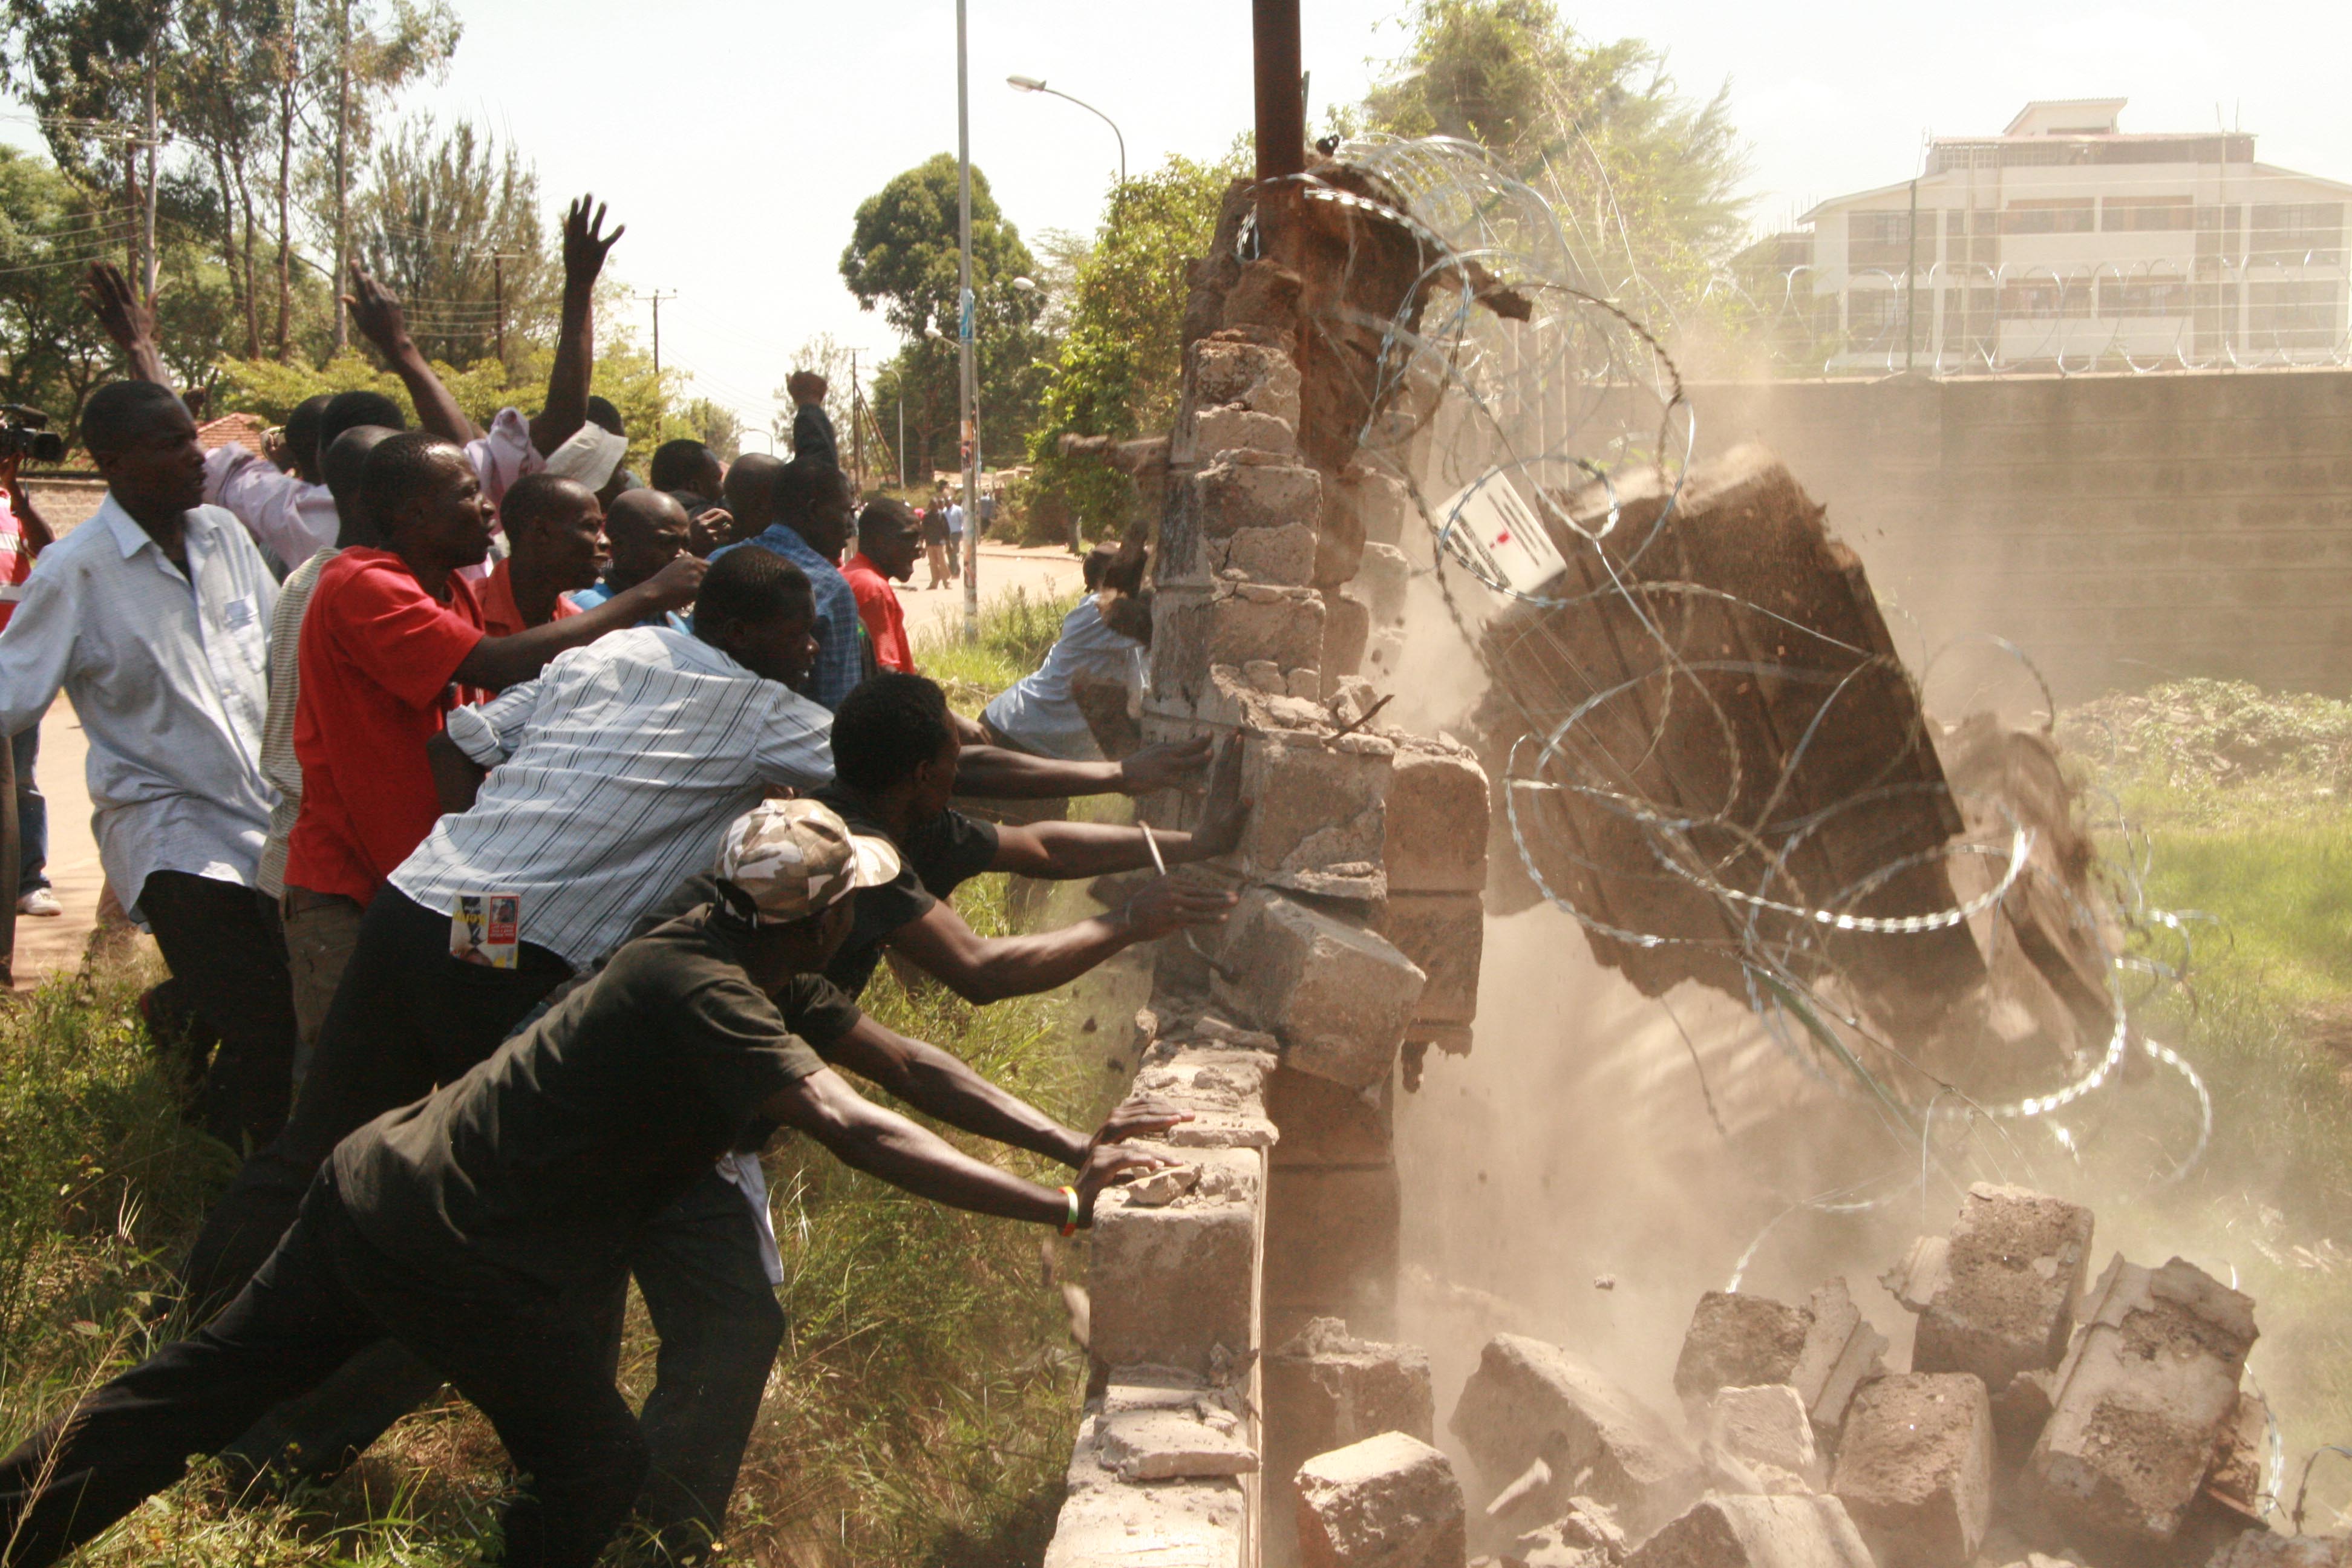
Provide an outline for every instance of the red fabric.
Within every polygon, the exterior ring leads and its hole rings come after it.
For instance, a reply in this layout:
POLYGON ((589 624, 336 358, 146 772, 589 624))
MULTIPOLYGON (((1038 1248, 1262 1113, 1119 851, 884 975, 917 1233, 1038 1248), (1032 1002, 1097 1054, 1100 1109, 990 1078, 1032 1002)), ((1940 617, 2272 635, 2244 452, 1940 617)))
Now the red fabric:
POLYGON ((471 585, 453 574, 446 605, 429 596, 400 557, 387 551, 347 548, 323 569, 302 620, 298 656, 299 679, 293 741, 303 775, 303 798, 289 844, 286 880, 313 892, 345 895, 365 903, 430 831, 441 812, 425 748, 449 710, 469 695, 452 684, 457 668, 484 637, 481 606, 471 585))
POLYGON ((861 551, 852 555, 841 570, 852 588, 859 615, 872 642, 877 663, 884 668, 908 673, 917 673, 906 628, 903 607, 890 581, 861 551))
MULTIPOLYGON (((511 558, 499 560, 480 589, 480 604, 485 633, 492 637, 508 637, 529 629, 516 603, 512 586, 511 558)), ((566 595, 559 594, 551 620, 559 620, 583 613, 566 595)))
POLYGON ((25 536, 21 521, 16 517, 4 489, 0 491, 0 629, 5 627, 12 616, 23 585, 29 576, 35 561, 25 536))

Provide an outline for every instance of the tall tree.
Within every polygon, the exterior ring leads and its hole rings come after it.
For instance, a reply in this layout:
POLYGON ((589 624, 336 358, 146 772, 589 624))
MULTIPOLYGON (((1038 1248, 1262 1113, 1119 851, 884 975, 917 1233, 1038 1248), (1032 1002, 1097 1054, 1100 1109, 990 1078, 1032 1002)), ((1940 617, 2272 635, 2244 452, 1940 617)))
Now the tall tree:
POLYGON ((444 132, 427 120, 402 127, 377 148, 370 187, 354 205, 353 226, 361 258, 406 304, 411 331, 428 357, 461 365, 494 356, 502 313, 510 353, 526 338, 538 338, 551 331, 560 270, 548 254, 540 216, 536 173, 511 145, 503 146, 470 121, 460 121, 444 132))
MULTIPOLYGON (((842 276, 865 310, 878 310, 907 341, 899 354, 878 373, 874 397, 907 398, 910 471, 961 466, 957 355, 959 279, 958 172, 956 159, 943 153, 897 176, 857 208, 851 241, 840 259, 842 276)), ((997 461, 1024 450, 1045 381, 1049 343, 1035 326, 1044 304, 1036 291, 1016 286, 1015 279, 1032 279, 1037 263, 994 201, 982 172, 973 168, 971 193, 975 353, 982 456, 997 461)))
POLYGON ((1670 311, 1691 303, 1736 250, 1744 234, 1746 153, 1730 119, 1727 86, 1702 102, 1681 98, 1662 51, 1638 39, 1587 39, 1563 20, 1552 0, 1421 0, 1407 22, 1412 40, 1361 106, 1367 127, 1403 136, 1446 135, 1482 143, 1513 174, 1543 193, 1574 232, 1596 289, 1670 311))

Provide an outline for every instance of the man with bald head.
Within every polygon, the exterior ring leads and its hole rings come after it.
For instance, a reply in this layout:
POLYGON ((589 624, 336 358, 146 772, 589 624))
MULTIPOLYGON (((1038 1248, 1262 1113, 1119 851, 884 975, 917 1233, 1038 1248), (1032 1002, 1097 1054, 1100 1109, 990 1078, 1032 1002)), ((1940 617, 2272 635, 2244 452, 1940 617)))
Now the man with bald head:
MULTIPOLYGON (((304 788, 285 869, 285 902, 310 915, 325 904, 339 925, 351 926, 440 814, 425 744, 458 701, 531 678, 555 655, 653 614, 691 603, 704 566, 689 558, 593 609, 495 634, 464 571, 483 561, 491 543, 491 512, 476 471, 455 444, 419 431, 383 437, 366 459, 357 504, 378 544, 343 550, 322 567, 299 631, 294 741, 304 788)), ((513 601, 533 597, 586 530, 593 563, 597 510, 593 496, 576 482, 538 475, 519 480, 507 498, 510 526, 535 539, 547 534, 543 556, 516 584, 513 601)), ((331 996, 341 968, 330 962, 312 983, 314 1004, 331 996)))
MULTIPOLYGON (((572 595, 572 602, 583 610, 593 607, 656 575, 671 561, 688 549, 690 521, 685 508, 671 495, 646 488, 621 492, 605 509, 604 534, 611 560, 598 582, 572 595)), ((680 632, 688 629, 686 616, 675 611, 661 611, 638 623, 644 626, 667 626, 680 632)))
POLYGON ((727 475, 727 495, 740 542, 713 553, 714 562, 734 550, 762 547, 791 561, 808 577, 815 596, 819 655, 805 692, 827 710, 836 708, 864 676, 856 599, 838 563, 854 525, 854 508, 846 478, 833 460, 828 425, 825 444, 807 442, 789 465, 761 454, 744 454, 727 475))
POLYGON ((589 487, 578 481, 543 473, 520 479, 509 491, 499 511, 511 550, 492 570, 480 591, 485 630, 493 637, 508 636, 581 613, 570 595, 594 585, 606 563, 603 508, 589 487))

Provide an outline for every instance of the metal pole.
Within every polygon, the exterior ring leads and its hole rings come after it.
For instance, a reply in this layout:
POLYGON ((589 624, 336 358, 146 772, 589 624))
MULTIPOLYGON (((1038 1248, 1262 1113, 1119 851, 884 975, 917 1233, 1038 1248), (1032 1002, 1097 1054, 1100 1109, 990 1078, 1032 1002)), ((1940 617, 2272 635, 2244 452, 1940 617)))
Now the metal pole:
POLYGON ((1916 333, 1914 330, 1916 315, 1918 195, 1918 183, 1916 177, 1910 182, 1906 279, 1906 321, 1905 374, 1913 373, 1916 333))
POLYGON ((902 392, 898 400, 898 438, 896 448, 898 487, 902 490, 906 489, 904 397, 902 392))
POLYGON ((957 0, 960 269, 960 384, 964 482, 962 507, 965 514, 963 576, 966 642, 979 641, 979 606, 976 511, 979 468, 976 375, 974 354, 975 300, 972 283, 967 38, 967 0, 957 0))
POLYGON ((1302 54, 1298 0, 1253 0, 1256 159, 1256 178, 1262 182, 1301 174, 1305 166, 1306 127, 1301 77, 1302 54))
POLYGON ((495 252, 492 257, 494 271, 494 297, 496 315, 496 356, 502 366, 505 363, 506 344, 506 325, 503 291, 503 255, 495 252))
POLYGON ((155 34, 151 38, 146 85, 146 182, 144 224, 144 279, 146 304, 152 311, 158 285, 158 265, 155 238, 156 228, 159 129, 157 94, 157 55, 160 48, 160 21, 155 34))
POLYGON ((855 486, 862 491, 864 472, 863 455, 862 400, 857 375, 857 351, 854 349, 850 351, 852 373, 851 386, 853 404, 852 415, 853 455, 852 471, 855 486))

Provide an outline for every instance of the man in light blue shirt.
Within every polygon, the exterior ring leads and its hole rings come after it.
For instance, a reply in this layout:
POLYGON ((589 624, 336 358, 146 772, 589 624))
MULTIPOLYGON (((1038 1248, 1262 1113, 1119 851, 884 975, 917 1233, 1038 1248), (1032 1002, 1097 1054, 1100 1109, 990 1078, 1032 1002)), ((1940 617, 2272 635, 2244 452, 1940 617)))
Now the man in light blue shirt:
POLYGON ((197 1101, 206 1129, 231 1143, 273 1137, 287 1110, 296 1033, 289 977, 270 909, 253 887, 274 793, 259 769, 267 707, 268 628, 279 590, 258 547, 230 512, 203 504, 205 473, 193 418, 169 388, 145 381, 104 385, 84 407, 81 437, 110 486, 98 513, 39 556, 0 642, 0 724, 11 734, 35 722, 61 689, 69 697, 88 739, 88 782, 100 857, 109 880, 136 920, 149 927, 194 1011, 221 1037, 197 1101))
MULTIPOLYGON (((639 583, 649 580, 687 547, 690 522, 682 506, 669 495, 649 489, 625 489, 606 507, 604 528, 612 558, 598 583, 569 595, 575 605, 585 611, 639 583)), ((638 625, 688 631, 688 618, 677 611, 655 611, 638 625)))
POLYGON ((818 655, 804 692, 830 711, 864 679, 865 666, 855 594, 837 564, 854 527, 854 505, 847 479, 839 468, 832 429, 822 405, 824 382, 803 372, 787 383, 800 406, 794 425, 794 458, 788 464, 757 452, 741 456, 730 467, 724 487, 729 507, 744 538, 712 553, 714 563, 735 549, 763 547, 794 563, 809 579, 815 601, 818 655))

